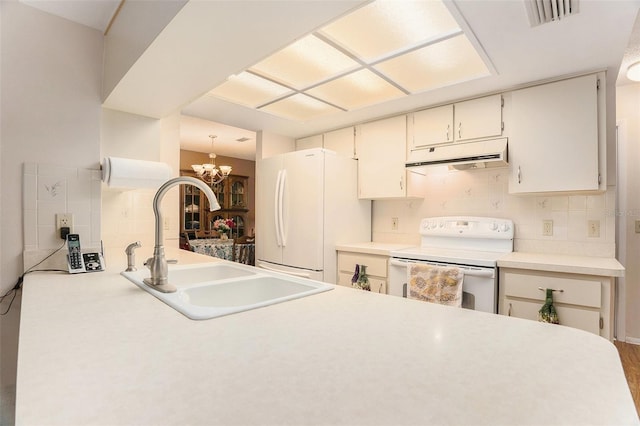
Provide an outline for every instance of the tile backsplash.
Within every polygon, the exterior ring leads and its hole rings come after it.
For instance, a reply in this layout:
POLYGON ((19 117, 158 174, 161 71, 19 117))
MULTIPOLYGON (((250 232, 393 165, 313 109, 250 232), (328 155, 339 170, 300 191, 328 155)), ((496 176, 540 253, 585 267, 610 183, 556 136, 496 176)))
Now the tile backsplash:
POLYGON ((100 223, 101 211, 101 174, 100 170, 81 169, 49 164, 35 163, 24 163, 23 170, 23 228, 25 259, 25 265, 28 265, 28 253, 59 248, 63 243, 56 228, 56 213, 71 213, 73 217, 73 227, 72 232, 80 235, 80 240, 83 248, 99 248, 101 241, 100 223))
POLYGON ((451 171, 445 167, 432 169, 427 176, 427 188, 423 199, 413 200, 373 201, 373 241, 419 244, 418 226, 423 217, 460 215, 505 218, 513 220, 515 225, 514 250, 521 251, 611 257, 615 257, 615 187, 610 187, 606 193, 590 195, 511 195, 508 191, 508 168, 493 168, 481 170, 451 171), (546 219, 553 221, 553 236, 543 235, 543 223, 546 219), (599 224, 599 236, 589 236, 589 224, 599 224), (398 230, 392 230, 392 218, 398 218, 398 230))

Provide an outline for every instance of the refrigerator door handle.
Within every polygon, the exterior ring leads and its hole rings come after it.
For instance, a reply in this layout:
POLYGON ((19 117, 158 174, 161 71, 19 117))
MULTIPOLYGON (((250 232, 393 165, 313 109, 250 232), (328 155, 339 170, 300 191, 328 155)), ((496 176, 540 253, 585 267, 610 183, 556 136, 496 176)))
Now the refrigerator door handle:
POLYGON ((280 221, 279 219, 280 215, 280 206, 279 202, 280 198, 281 184, 282 174, 283 170, 279 170, 277 176, 274 194, 274 221, 276 236, 276 240, 278 247, 281 247, 282 245, 281 231, 279 227, 280 221))
POLYGON ((279 209, 279 225, 281 242, 283 247, 287 246, 286 245, 286 237, 284 219, 284 197, 286 188, 287 176, 287 172, 285 168, 282 172, 282 176, 280 186, 279 203, 278 201, 279 209))
POLYGON ((297 277, 307 278, 311 278, 311 274, 307 273, 302 273, 287 271, 281 270, 274 268, 269 267, 263 264, 258 262, 256 267, 261 268, 270 271, 281 273, 297 277))

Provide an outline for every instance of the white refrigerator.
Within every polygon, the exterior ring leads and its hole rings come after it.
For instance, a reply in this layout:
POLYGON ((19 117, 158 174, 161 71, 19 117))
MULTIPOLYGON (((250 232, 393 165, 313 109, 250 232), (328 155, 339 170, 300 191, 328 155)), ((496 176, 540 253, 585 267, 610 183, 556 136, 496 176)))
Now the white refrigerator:
POLYGON ((371 241, 371 201, 357 198, 357 160, 339 156, 335 152, 319 148, 286 153, 257 161, 256 198, 256 266, 293 275, 336 284, 337 266, 336 244, 371 241))

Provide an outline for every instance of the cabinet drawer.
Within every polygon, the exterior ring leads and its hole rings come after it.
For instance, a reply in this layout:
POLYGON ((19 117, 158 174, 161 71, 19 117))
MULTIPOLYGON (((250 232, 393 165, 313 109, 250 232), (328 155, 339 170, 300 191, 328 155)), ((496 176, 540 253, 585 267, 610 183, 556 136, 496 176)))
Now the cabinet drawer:
MULTIPOLYGON (((370 287, 372 292, 387 294, 387 281, 384 279, 373 277, 369 277, 370 287)), ((338 276, 338 284, 344 286, 351 287, 352 285, 351 281, 353 274, 342 272, 340 272, 338 276)))
POLYGON ((601 287, 601 282, 598 280, 583 278, 578 276, 565 276, 558 274, 551 276, 543 276, 533 273, 515 272, 505 271, 503 276, 504 292, 506 296, 539 300, 543 302, 546 294, 544 289, 550 288, 556 290, 564 290, 553 292, 554 303, 560 303, 600 308, 602 304, 601 287))
POLYGON ((339 271, 353 274, 356 264, 367 266, 367 275, 385 278, 387 277, 387 256, 382 256, 370 255, 357 253, 339 252, 338 257, 338 269, 339 271))
MULTIPOLYGON (((559 318, 560 325, 568 326, 574 328, 581 329, 599 335, 600 333, 600 315, 599 311, 584 309, 573 308, 569 306, 558 306, 554 304, 559 318)), ((533 320, 537 320, 538 312, 543 303, 537 303, 504 298, 503 315, 533 320)))

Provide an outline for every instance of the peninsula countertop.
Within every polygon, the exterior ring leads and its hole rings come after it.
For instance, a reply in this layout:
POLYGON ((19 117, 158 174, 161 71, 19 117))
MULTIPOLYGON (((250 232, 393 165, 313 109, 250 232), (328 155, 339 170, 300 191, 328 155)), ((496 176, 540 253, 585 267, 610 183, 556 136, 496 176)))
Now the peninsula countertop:
MULTIPOLYGON (((419 424, 640 424, 615 346, 603 338, 576 329, 431 304, 337 286, 331 291, 263 308, 204 321, 190 320, 119 275, 125 264, 123 257, 109 260, 108 271, 90 274, 34 273, 26 277, 23 290, 18 361, 16 425, 178 425, 367 424, 386 425, 419 424)), ((175 250, 181 263, 217 261, 207 256, 175 250)))

